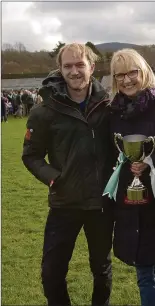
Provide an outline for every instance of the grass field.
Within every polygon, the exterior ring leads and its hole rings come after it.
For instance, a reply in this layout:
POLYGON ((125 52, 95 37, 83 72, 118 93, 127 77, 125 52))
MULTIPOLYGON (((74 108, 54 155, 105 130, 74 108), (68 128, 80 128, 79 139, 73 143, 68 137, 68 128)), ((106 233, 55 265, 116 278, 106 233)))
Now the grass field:
MULTIPOLYGON (((48 210, 47 195, 47 187, 36 180, 26 169, 23 165, 21 159, 22 146, 25 129, 26 119, 9 119, 9 123, 2 123, 2 305, 45 305, 46 301, 43 295, 40 276, 40 265, 42 253, 43 235, 44 227, 48 210)), ((90 305, 92 285, 92 278, 89 268, 87 246, 83 231, 81 231, 77 241, 73 256, 70 265, 70 269, 68 275, 68 285, 71 298, 73 305, 90 305)), ((123 264, 118 260, 113 257, 113 290, 111 300, 111 305, 140 305, 138 289, 137 290, 135 273, 134 269, 123 264)))

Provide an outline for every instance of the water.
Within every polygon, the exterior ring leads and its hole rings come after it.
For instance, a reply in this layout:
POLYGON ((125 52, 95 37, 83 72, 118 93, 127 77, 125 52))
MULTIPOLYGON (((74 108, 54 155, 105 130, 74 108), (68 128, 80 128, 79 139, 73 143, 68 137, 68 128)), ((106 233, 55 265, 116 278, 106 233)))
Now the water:
MULTIPOLYGON (((23 79, 2 79, 1 82, 1 88, 4 90, 15 89, 17 90, 23 88, 27 89, 36 88, 40 88, 42 86, 42 82, 44 78, 27 78, 23 79)), ((109 76, 104 76, 102 81, 102 85, 106 87, 108 87, 110 83, 110 79, 109 76)))
POLYGON ((1 88, 4 89, 15 89, 17 90, 23 88, 27 89, 34 88, 40 88, 42 86, 42 82, 44 78, 27 78, 23 79, 2 79, 1 82, 1 88))

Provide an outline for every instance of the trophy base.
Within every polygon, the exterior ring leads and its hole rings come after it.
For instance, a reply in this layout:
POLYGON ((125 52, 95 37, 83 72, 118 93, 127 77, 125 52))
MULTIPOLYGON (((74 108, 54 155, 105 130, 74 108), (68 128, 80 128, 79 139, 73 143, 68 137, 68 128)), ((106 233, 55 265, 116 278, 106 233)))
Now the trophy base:
POLYGON ((125 204, 134 205, 141 205, 148 204, 148 198, 141 200, 130 200, 126 197, 124 201, 125 204))
POLYGON ((143 186, 138 186, 140 187, 136 186, 138 187, 129 187, 127 190, 127 197, 126 197, 124 202, 126 203, 124 204, 134 204, 132 205, 141 204, 147 204, 149 201, 148 197, 148 193, 147 189, 143 186))

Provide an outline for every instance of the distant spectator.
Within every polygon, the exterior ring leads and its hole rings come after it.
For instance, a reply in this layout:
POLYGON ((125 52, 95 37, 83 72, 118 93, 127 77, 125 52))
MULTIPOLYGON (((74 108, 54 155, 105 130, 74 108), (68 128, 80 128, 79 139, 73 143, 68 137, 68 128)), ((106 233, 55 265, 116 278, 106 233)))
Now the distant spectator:
POLYGON ((23 105, 23 116, 25 116, 29 115, 30 111, 30 110, 34 104, 33 97, 30 91, 26 90, 25 90, 22 95, 21 97, 23 105))
POLYGON ((23 106, 23 116, 27 116, 28 114, 27 101, 28 95, 28 91, 26 90, 24 90, 22 95, 21 98, 23 106))
POLYGON ((21 96, 21 92, 19 90, 16 97, 16 105, 18 106, 22 103, 21 96))
POLYGON ((9 102, 7 103, 8 109, 8 114, 11 115, 13 114, 13 107, 11 102, 9 102))
POLYGON ((27 104, 28 109, 28 113, 29 115, 30 111, 34 104, 34 102, 32 94, 30 91, 28 91, 27 104))
POLYGON ((6 105, 7 99, 3 96, 1 96, 1 122, 4 122, 2 121, 7 122, 7 112, 6 105))
POLYGON ((23 111, 22 102, 21 95, 21 91, 18 91, 16 98, 16 112, 14 114, 15 117, 19 117, 22 118, 22 109, 23 111))
POLYGON ((14 116, 15 116, 15 119, 16 117, 23 118, 23 107, 21 103, 18 107, 18 108, 14 116))
POLYGON ((40 104, 43 100, 41 96, 38 94, 37 93, 36 104, 40 104))

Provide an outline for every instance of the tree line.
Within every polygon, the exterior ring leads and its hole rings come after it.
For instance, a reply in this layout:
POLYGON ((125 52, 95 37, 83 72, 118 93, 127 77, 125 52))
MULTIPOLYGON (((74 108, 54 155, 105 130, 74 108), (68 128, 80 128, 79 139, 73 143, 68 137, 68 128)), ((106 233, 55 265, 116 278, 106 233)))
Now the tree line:
MULTIPOLYGON (((27 51, 25 46, 20 42, 18 42, 13 45, 7 43, 2 45, 1 60, 1 70, 2 78, 6 76, 10 77, 17 75, 25 76, 29 75, 45 75, 52 70, 56 68, 56 63, 55 59, 61 47, 66 43, 58 42, 55 48, 50 52, 46 50, 42 50, 33 52, 27 51)), ((96 65, 96 71, 98 75, 109 74, 110 66, 110 62, 113 52, 111 51, 106 51, 98 50, 94 44, 90 42, 85 43, 98 55, 99 59, 96 65)), ((148 46, 142 46, 137 49, 144 57, 148 62, 151 66, 155 67, 155 45, 148 46)))

